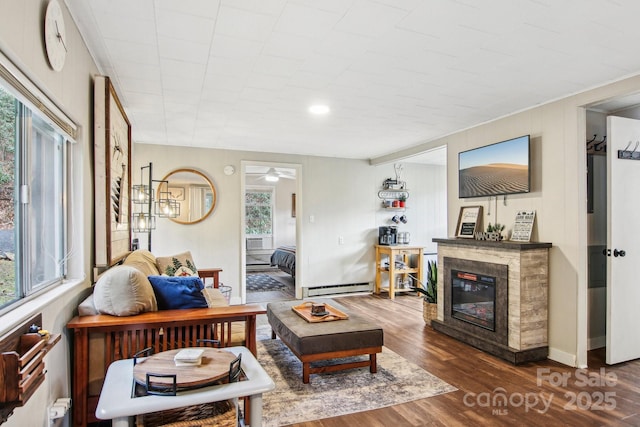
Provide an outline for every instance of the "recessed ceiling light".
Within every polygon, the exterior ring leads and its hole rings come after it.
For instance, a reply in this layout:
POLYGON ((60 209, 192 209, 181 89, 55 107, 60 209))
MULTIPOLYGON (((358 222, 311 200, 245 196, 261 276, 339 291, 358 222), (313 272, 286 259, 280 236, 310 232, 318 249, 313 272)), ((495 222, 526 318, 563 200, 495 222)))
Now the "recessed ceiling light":
POLYGON ((313 105, 309 108, 309 112, 313 114, 320 115, 328 114, 330 112, 330 108, 326 105, 323 105, 319 104, 317 105, 313 105))

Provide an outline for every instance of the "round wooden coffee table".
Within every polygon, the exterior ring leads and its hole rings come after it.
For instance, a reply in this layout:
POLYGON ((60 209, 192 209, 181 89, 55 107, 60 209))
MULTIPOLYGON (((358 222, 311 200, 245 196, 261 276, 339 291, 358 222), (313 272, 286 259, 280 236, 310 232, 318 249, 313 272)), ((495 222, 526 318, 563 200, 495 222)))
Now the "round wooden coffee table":
POLYGON ((196 366, 175 366, 174 357, 181 349, 171 350, 158 353, 141 360, 133 367, 134 380, 139 384, 146 385, 147 374, 153 374, 150 381, 154 387, 163 388, 173 386, 173 377, 160 377, 155 375, 175 375, 177 388, 184 389, 203 387, 219 381, 229 375, 230 363, 237 357, 232 353, 223 349, 207 348, 199 347, 204 351, 201 364, 196 366))

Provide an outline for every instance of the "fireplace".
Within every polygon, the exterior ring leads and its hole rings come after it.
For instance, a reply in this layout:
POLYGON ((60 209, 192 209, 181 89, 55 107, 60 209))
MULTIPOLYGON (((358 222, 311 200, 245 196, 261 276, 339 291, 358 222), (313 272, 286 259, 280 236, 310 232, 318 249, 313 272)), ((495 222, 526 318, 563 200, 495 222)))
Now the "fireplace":
POLYGON ((456 270, 452 270, 450 275, 451 277, 451 313, 452 317, 495 332, 496 279, 495 277, 469 272, 456 270))
POLYGON ((444 279, 444 321, 448 324, 473 336, 486 341, 502 345, 508 345, 508 296, 509 282, 507 265, 481 261, 447 257, 443 257, 444 279))
POLYGON ((438 245, 438 319, 430 322, 434 329, 515 364, 545 359, 548 353, 547 334, 547 308, 548 254, 551 244, 542 243, 491 242, 466 239, 433 239, 438 245))

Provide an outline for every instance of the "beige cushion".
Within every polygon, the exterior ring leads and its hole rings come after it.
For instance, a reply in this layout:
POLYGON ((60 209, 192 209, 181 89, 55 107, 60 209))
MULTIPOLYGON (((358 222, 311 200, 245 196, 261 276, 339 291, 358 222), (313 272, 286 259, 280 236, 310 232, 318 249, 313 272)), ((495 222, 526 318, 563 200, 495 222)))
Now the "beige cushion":
POLYGON ((95 307, 93 294, 91 294, 79 304, 78 309, 78 316, 84 316, 97 315, 101 313, 95 307))
MULTIPOLYGON (((204 288, 202 292, 210 308, 215 307, 224 307, 229 306, 227 300, 220 290, 216 288, 204 288)), ((231 322, 231 342, 226 345, 234 346, 245 345, 245 321, 231 322)), ((220 334, 220 329, 217 333, 220 334)))
POLYGON ((198 274, 197 269, 193 261, 190 251, 187 251, 182 253, 170 256, 156 258, 156 264, 161 275, 174 276, 197 276, 198 274))
POLYGON ((153 289, 146 275, 137 269, 130 266, 120 265, 112 268, 105 272, 98 280, 94 289, 94 303, 97 310, 103 314, 108 314, 116 316, 129 316, 148 311, 158 311, 157 303, 153 289))
POLYGON ((226 299, 219 289, 213 288, 203 288, 202 292, 206 300, 209 307, 223 307, 229 305, 226 299))
POLYGON ((136 268, 142 272, 145 276, 156 275, 160 274, 156 265, 156 259, 154 255, 147 250, 136 250, 127 257, 123 263, 123 265, 128 265, 136 268))
POLYGON ((246 345, 245 338, 245 329, 246 325, 245 322, 233 322, 231 330, 232 330, 230 346, 242 346, 246 345))

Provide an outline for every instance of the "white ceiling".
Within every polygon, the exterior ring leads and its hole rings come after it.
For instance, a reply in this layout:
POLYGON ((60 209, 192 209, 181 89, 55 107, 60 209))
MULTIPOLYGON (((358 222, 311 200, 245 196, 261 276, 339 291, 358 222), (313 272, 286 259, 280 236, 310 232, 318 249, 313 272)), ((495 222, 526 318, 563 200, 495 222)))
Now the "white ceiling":
POLYGON ((633 0, 348 0, 65 0, 100 70, 111 78, 132 124, 133 142, 355 158, 373 158, 408 148, 492 119, 640 72, 640 57, 638 53, 640 2, 633 0), (311 116, 306 110, 314 103, 326 103, 332 110, 327 116, 311 116))

